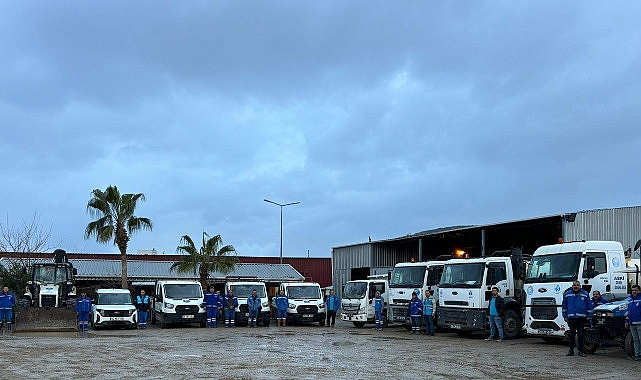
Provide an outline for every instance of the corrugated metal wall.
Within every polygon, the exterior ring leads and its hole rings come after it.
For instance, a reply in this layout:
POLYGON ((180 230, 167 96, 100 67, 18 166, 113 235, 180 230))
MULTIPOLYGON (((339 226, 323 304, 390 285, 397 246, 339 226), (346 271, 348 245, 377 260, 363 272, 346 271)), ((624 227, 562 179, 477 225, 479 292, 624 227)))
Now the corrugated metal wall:
POLYGON ((634 247, 635 243, 641 238, 641 206, 630 207, 611 209, 595 210, 578 212, 574 222, 563 220, 563 235, 564 241, 599 240, 611 240, 621 242, 624 250, 634 247))
POLYGON ((351 269, 353 268, 372 267, 372 243, 365 243, 351 246, 334 248, 332 250, 332 262, 333 284, 333 288, 338 295, 342 298, 342 289, 346 282, 350 280, 351 276, 351 269))

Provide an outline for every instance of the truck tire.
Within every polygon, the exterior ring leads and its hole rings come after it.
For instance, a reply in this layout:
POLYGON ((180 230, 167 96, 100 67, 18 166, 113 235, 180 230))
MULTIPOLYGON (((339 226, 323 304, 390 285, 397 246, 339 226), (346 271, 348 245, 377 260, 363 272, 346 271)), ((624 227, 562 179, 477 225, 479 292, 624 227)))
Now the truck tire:
POLYGON ((599 347, 599 343, 589 342, 588 342, 584 340, 584 352, 590 354, 594 354, 597 350, 599 347))
POLYGON ((353 325, 358 328, 361 328, 365 326, 365 323, 363 322, 353 322, 353 325))
POLYGON ((265 317, 264 319, 263 317, 262 323, 264 327, 269 327, 270 323, 270 319, 269 317, 265 317))
POLYGON ((520 315, 514 309, 509 309, 504 312, 503 319, 503 323, 504 339, 514 339, 519 337, 522 331, 522 324, 520 315))
POLYGON ((629 330, 625 337, 624 342, 624 349, 626 353, 630 356, 634 357, 634 345, 632 337, 632 332, 630 331, 629 330))
POLYGON ((167 324, 165 322, 164 318, 160 318, 160 328, 163 329, 167 328, 167 324))

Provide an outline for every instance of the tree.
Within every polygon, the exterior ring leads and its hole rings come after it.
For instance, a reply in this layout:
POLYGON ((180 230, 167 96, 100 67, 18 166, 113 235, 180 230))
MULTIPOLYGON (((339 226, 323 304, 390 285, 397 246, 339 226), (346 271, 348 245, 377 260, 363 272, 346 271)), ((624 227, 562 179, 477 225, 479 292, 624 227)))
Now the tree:
POLYGON ((187 235, 182 236, 180 244, 177 248, 176 252, 184 255, 181 261, 174 263, 170 269, 182 273, 193 272, 194 276, 198 270, 200 282, 204 289, 207 288, 209 276, 211 272, 218 272, 226 274, 232 271, 239 261, 236 256, 229 256, 228 254, 236 251, 232 245, 227 245, 223 246, 222 237, 218 235, 211 237, 205 232, 203 232, 203 240, 201 248, 197 249, 192 239, 187 235))
POLYGON ((114 245, 117 246, 121 254, 122 273, 121 286, 123 289, 127 289, 127 247, 131 235, 140 230, 152 230, 152 223, 149 218, 138 217, 134 215, 139 201, 144 201, 145 197, 143 193, 133 194, 121 194, 116 186, 110 186, 104 191, 97 189, 92 190, 92 196, 87 205, 87 212, 94 218, 99 218, 89 223, 86 228, 85 233, 85 239, 89 239, 93 235, 99 243, 108 243, 113 239, 114 245))

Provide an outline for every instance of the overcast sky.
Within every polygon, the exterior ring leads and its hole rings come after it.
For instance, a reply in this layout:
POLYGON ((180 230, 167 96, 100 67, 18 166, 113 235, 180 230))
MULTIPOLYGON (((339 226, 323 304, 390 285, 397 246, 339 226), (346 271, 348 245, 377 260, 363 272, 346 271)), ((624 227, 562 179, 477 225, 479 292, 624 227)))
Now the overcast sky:
POLYGON ((7 1, 0 2, 0 211, 3 223, 14 225, 38 215, 41 227, 51 230, 51 242, 70 252, 116 253, 116 246, 83 239, 86 225, 92 220, 85 209, 93 189, 116 185, 122 193, 145 193, 136 215, 151 218, 155 228, 132 236, 129 253, 145 248, 173 254, 183 234, 199 242, 203 230, 235 246, 240 255, 279 256, 280 209, 264 200, 301 203, 283 208, 283 256, 330 257, 332 247, 397 237, 437 227, 492 223, 590 209, 641 205, 641 2, 342 1, 195 1, 187 2, 7 1))

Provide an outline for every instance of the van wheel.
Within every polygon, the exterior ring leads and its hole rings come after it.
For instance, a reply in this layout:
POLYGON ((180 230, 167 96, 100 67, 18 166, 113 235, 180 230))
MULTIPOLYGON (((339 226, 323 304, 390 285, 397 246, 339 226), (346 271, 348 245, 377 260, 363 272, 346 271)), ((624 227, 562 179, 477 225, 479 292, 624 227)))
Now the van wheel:
POLYGON ((353 322, 353 325, 358 328, 360 328, 364 327, 365 323, 363 322, 353 322))
POLYGON ((164 318, 160 318, 160 328, 163 329, 167 328, 167 324, 165 323, 164 318))

